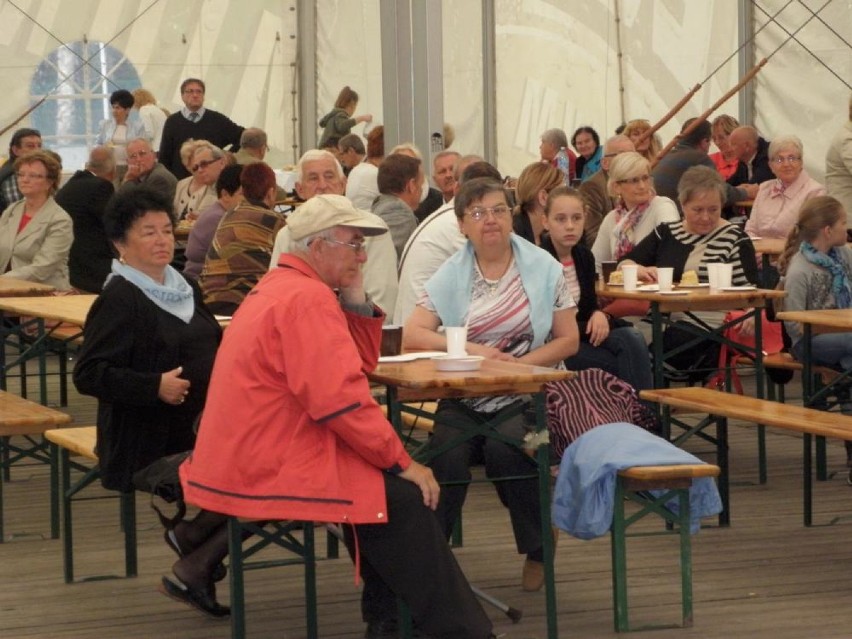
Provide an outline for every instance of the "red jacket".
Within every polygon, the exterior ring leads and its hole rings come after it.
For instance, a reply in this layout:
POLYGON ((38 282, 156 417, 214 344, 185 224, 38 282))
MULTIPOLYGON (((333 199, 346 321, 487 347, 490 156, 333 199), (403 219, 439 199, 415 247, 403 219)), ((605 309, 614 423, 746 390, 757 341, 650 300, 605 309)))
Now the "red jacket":
POLYGON ((411 461, 399 438, 371 396, 365 372, 376 366, 383 318, 369 318, 344 312, 335 294, 302 259, 283 254, 278 268, 267 274, 245 300, 227 329, 216 359, 194 453, 180 468, 186 501, 212 511, 255 519, 291 519, 355 523, 381 523, 388 520, 382 472, 405 470, 411 461))

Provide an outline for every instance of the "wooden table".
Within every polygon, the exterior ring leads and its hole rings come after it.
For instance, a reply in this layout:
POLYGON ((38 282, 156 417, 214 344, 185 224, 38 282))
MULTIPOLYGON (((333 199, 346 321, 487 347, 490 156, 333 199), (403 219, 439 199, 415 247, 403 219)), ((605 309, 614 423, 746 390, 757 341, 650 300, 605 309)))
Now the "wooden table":
POLYGON ((786 239, 772 238, 762 238, 758 239, 753 239, 753 245, 756 253, 761 255, 761 285, 765 287, 774 285, 769 279, 770 270, 772 267, 773 258, 780 256, 783 251, 786 244, 786 239))
POLYGON ((47 353, 46 342, 52 330, 46 329, 45 322, 66 323, 82 327, 89 310, 97 295, 68 295, 62 296, 28 297, 0 297, 0 315, 22 316, 34 318, 14 327, 2 327, 2 343, 5 344, 8 337, 17 335, 20 340, 21 352, 14 361, 6 363, 5 348, 0 349, 0 389, 5 390, 7 386, 7 373, 10 368, 24 365, 28 360, 39 358, 40 402, 46 404, 47 398, 46 359, 47 353), (32 326, 36 328, 35 336, 29 344, 23 341, 23 331, 32 326))
MULTIPOLYGON (((46 444, 40 437, 45 431, 71 422, 72 418, 66 414, 24 399, 12 393, 0 391, 0 543, 4 542, 3 511, 3 484, 9 480, 12 465, 20 461, 33 460, 50 464, 50 458, 46 450, 46 444), (9 438, 13 436, 26 438, 26 444, 13 444, 9 438)), ((58 477, 51 466, 51 536, 56 539, 59 534, 59 504, 57 491, 58 477)))
MULTIPOLYGON (((398 432, 402 432, 402 403, 411 401, 507 395, 532 395, 535 410, 537 431, 546 431, 546 417, 543 387, 546 382, 567 379, 572 373, 549 368, 485 359, 479 371, 459 372, 438 372, 432 360, 416 360, 411 362, 379 364, 368 376, 371 381, 386 385, 389 418, 398 432)), ((539 445, 536 450, 542 523, 548 639, 558 639, 554 566, 553 562, 554 550, 551 523, 549 452, 547 445, 539 445)), ((488 436, 496 424, 490 421, 480 429, 460 435, 456 445, 476 435, 488 436)), ((505 417, 514 417, 517 413, 505 417)))
POLYGON ((826 397, 836 386, 852 378, 852 371, 846 371, 829 381, 817 392, 814 380, 814 367, 812 355, 812 337, 816 334, 844 332, 852 332, 852 309, 830 309, 826 310, 786 311, 777 314, 779 320, 801 323, 803 328, 803 373, 802 377, 803 391, 803 405, 811 406, 826 397))
MULTIPOLYGON (((649 302, 653 336, 652 343, 654 387, 658 389, 665 387, 664 370, 666 354, 663 347, 663 332, 669 321, 669 313, 682 312, 696 320, 693 311, 719 311, 742 310, 746 311, 740 318, 716 328, 696 326, 695 340, 678 348, 677 352, 688 349, 706 339, 731 346, 723 334, 727 329, 744 321, 751 316, 755 318, 754 326, 755 346, 753 350, 741 345, 735 345, 738 350, 745 351, 755 364, 756 389, 758 398, 762 398, 764 393, 764 375, 762 343, 762 324, 759 313, 772 299, 783 298, 786 292, 766 289, 710 292, 709 287, 674 289, 687 291, 687 295, 670 295, 661 293, 627 292, 621 287, 606 286, 598 291, 599 296, 620 299, 644 300, 649 302)), ((765 484, 767 475, 766 466, 765 427, 758 427, 759 482, 765 484)), ((710 436, 702 433, 703 426, 686 429, 686 435, 677 441, 682 441, 695 434, 715 442, 710 436)), ((663 419, 664 434, 669 439, 672 420, 663 419)))
POLYGON ((0 297, 36 296, 47 295, 55 291, 54 287, 50 285, 32 282, 24 280, 2 276, 0 279, 0 297))

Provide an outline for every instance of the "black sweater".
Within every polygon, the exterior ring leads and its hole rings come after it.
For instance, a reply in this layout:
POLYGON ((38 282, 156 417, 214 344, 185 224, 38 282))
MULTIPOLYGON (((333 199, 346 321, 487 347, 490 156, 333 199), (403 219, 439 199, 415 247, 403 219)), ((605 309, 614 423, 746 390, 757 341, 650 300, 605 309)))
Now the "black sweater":
POLYGON ((180 156, 181 145, 187 140, 191 138, 195 140, 206 140, 221 148, 231 145, 231 152, 239 149, 240 138, 244 129, 219 112, 206 109, 202 118, 196 122, 192 122, 183 116, 180 111, 174 113, 167 118, 164 125, 159 153, 159 161, 179 180, 190 175, 182 163, 180 156))

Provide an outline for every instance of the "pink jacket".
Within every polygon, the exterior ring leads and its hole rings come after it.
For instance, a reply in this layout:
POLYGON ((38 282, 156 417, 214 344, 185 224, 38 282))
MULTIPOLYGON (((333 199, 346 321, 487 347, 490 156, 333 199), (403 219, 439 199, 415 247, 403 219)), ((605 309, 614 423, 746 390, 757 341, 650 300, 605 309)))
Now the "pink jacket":
POLYGON ((376 366, 383 317, 368 318, 344 312, 335 295, 306 262, 291 255, 282 255, 278 267, 266 275, 242 304, 227 330, 217 355, 194 453, 180 468, 186 502, 217 512, 254 519, 291 519, 354 523, 384 523, 388 517, 382 472, 404 470, 412 462, 401 441, 371 396, 365 372, 376 366))

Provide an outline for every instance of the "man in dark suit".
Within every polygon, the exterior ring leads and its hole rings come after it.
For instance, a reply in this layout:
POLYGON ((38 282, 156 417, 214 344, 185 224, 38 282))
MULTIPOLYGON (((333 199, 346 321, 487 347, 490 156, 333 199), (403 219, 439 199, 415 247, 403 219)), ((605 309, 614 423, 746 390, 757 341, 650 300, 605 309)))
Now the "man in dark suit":
POLYGON ((85 169, 76 172, 56 194, 55 201, 72 217, 74 238, 69 255, 69 269, 70 283, 74 288, 91 293, 99 293, 110 270, 114 253, 105 233, 103 222, 103 216, 106 205, 114 192, 113 182, 115 165, 111 149, 101 146, 92 149, 85 169))
MULTIPOLYGON (((770 169, 768 153, 769 142, 761 137, 756 129, 750 126, 739 126, 732 131, 729 138, 729 144, 739 160, 737 168, 733 175, 727 180, 730 185, 739 187, 745 184, 757 184, 776 178, 770 169)), ((756 188, 753 194, 749 194, 752 198, 756 195, 756 188)))

